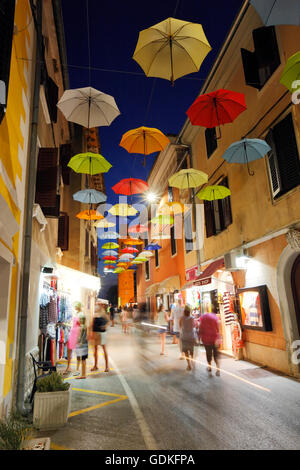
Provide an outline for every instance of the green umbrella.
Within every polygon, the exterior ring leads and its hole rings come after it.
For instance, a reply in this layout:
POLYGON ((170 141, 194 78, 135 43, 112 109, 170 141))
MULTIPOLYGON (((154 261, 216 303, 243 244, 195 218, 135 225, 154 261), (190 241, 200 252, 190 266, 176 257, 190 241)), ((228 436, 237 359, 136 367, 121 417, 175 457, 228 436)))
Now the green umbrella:
POLYGON ((166 215, 159 215, 151 219, 151 222, 154 224, 161 224, 163 225, 168 224, 172 224, 174 223, 174 219, 172 216, 166 215))
POLYGON ((227 188, 225 186, 217 185, 211 185, 199 191, 196 196, 201 200, 206 200, 211 201, 219 199, 223 199, 231 195, 231 191, 227 188))
POLYGON ((150 259, 141 257, 137 257, 136 256, 135 261, 141 262, 145 262, 150 261, 148 260, 150 259))
POLYGON ((106 249, 114 249, 119 248, 119 245, 113 242, 108 242, 104 244, 103 244, 101 248, 106 249))
POLYGON ((292 56, 288 59, 280 79, 280 83, 287 87, 292 93, 296 90, 299 86, 292 87, 295 81, 300 80, 300 52, 298 52, 292 56))
POLYGON ((93 175, 101 173, 107 173, 112 166, 102 155, 90 152, 85 153, 77 154, 70 159, 68 166, 78 173, 83 173, 93 175))
POLYGON ((116 268, 113 272, 113 273, 117 273, 118 274, 123 272, 126 270, 124 268, 118 267, 120 268, 116 268))
POLYGON ((184 169, 174 174, 169 179, 169 185, 172 187, 176 187, 180 189, 185 189, 198 187, 205 183, 207 183, 208 179, 208 175, 200 170, 196 170, 192 168, 184 169))

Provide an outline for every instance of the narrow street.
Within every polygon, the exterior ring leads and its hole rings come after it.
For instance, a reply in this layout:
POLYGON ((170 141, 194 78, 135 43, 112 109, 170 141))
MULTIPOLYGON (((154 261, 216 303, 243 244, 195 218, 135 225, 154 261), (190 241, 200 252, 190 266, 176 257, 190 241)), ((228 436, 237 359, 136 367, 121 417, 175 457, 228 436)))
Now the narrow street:
MULTIPOLYGON (((90 372, 93 362, 93 356, 90 350, 88 362, 88 379, 79 381, 72 376, 67 379, 72 385, 72 400, 70 417, 66 426, 57 431, 40 433, 51 437, 51 449, 56 450, 148 450, 225 450, 236 449, 243 450, 300 449, 300 401, 299 396, 300 384, 297 380, 282 376, 244 361, 236 361, 223 354, 221 362, 221 376, 209 375, 206 369, 205 354, 203 348, 196 347, 195 369, 190 372, 186 370, 186 361, 179 360, 178 346, 171 344, 171 337, 167 337, 166 356, 160 356, 159 335, 150 335, 137 330, 125 335, 118 324, 113 328, 109 327, 108 348, 111 369, 108 374, 103 372, 103 356, 100 355, 100 372, 90 372)), ((74 360, 73 371, 77 367, 74 360)), ((58 370, 64 370, 62 364, 58 370)))

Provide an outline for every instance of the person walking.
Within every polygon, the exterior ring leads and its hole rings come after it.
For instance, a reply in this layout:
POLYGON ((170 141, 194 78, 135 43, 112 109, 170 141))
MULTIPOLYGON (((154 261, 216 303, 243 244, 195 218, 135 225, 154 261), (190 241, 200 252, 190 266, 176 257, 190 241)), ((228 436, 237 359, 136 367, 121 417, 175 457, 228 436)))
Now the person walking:
POLYGON ((91 371, 98 371, 98 346, 101 346, 103 350, 105 362, 105 372, 109 372, 108 360, 108 356, 106 347, 107 339, 107 334, 106 329, 109 321, 108 316, 106 312, 104 304, 99 304, 99 303, 95 305, 95 311, 91 330, 92 328, 91 336, 93 340, 94 348, 94 365, 91 371))
POLYGON ((217 368, 216 375, 219 376, 220 374, 218 344, 219 339, 220 341, 219 324, 219 319, 215 313, 205 313, 200 319, 199 334, 206 351, 206 356, 208 365, 207 369, 210 374, 212 371, 211 362, 213 357, 217 368))
POLYGON ((114 327, 115 310, 114 306, 111 303, 110 306, 109 312, 110 312, 111 327, 114 327))
POLYGON ((88 347, 87 330, 86 319, 85 315, 81 312, 78 317, 80 325, 80 331, 76 346, 77 366, 77 372, 80 368, 80 362, 81 364, 81 376, 75 378, 78 379, 86 379, 86 360, 88 357, 88 347))
POLYGON ((183 316, 179 320, 181 347, 182 353, 184 354, 187 361, 187 371, 192 369, 191 362, 194 366, 193 359, 194 354, 195 334, 195 329, 194 331, 195 323, 193 317, 191 317, 191 311, 190 306, 186 305, 183 312, 183 316))
MULTIPOLYGON (((70 331, 68 340, 67 345, 67 367, 63 373, 63 375, 68 375, 71 371, 71 365, 72 353, 76 346, 81 329, 80 327, 80 323, 78 317, 79 315, 82 311, 82 306, 81 302, 75 302, 73 307, 75 311, 75 313, 72 319, 72 326, 70 331)), ((80 373, 78 372, 74 374, 78 375, 80 373)))
POLYGON ((173 342, 173 344, 179 344, 179 348, 181 353, 180 359, 184 359, 184 356, 181 350, 180 332, 179 319, 182 317, 183 313, 183 309, 181 305, 181 301, 180 299, 174 304, 172 309, 171 312, 171 317, 170 317, 172 324, 173 342))
POLYGON ((125 334, 127 333, 128 325, 128 315, 127 308, 128 307, 124 306, 120 315, 120 317, 122 325, 122 330, 125 334))
POLYGON ((161 340, 161 355, 164 355, 165 351, 165 346, 166 336, 168 329, 168 325, 170 318, 167 311, 164 308, 163 304, 162 303, 159 307, 157 317, 157 321, 158 325, 162 328, 159 329, 159 333, 161 340))

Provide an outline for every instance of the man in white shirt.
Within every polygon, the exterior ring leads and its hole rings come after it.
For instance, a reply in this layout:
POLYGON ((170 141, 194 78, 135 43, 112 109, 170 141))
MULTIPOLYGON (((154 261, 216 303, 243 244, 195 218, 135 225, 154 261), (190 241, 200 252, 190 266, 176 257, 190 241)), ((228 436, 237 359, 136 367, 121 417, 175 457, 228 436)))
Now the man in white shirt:
MULTIPOLYGON (((181 299, 179 299, 173 306, 171 309, 171 317, 173 333, 173 344, 179 343, 180 352, 181 350, 181 343, 179 338, 180 334, 179 318, 183 316, 183 308, 181 305, 181 299)), ((184 359, 184 356, 181 351, 181 355, 180 359, 184 359)))

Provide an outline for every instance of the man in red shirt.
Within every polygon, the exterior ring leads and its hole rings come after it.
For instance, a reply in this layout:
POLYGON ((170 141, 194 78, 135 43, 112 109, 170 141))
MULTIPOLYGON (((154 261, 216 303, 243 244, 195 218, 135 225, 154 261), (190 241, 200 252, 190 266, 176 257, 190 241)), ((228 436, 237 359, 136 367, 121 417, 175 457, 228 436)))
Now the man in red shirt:
POLYGON ((205 348, 208 365, 207 369, 211 374, 211 362, 213 356, 217 368, 216 375, 219 376, 220 374, 218 355, 218 342, 220 338, 219 327, 219 319, 215 313, 206 313, 200 318, 200 322, 199 335, 205 348))

